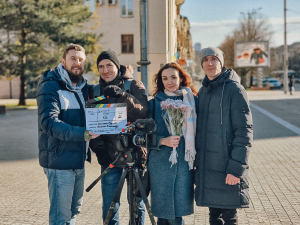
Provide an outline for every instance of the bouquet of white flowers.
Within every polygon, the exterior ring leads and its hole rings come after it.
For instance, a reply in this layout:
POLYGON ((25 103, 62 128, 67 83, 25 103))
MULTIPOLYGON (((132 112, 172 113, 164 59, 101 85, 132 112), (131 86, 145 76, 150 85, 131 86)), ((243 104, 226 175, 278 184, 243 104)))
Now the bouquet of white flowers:
MULTIPOLYGON (((164 112, 162 116, 164 120, 170 135, 173 136, 181 136, 182 134, 182 129, 184 121, 184 115, 187 110, 189 106, 189 105, 185 104, 182 100, 178 100, 166 99, 166 100, 161 102, 161 107, 164 112)), ((177 154, 176 147, 173 147, 169 160, 172 164, 171 166, 177 163, 177 154)))

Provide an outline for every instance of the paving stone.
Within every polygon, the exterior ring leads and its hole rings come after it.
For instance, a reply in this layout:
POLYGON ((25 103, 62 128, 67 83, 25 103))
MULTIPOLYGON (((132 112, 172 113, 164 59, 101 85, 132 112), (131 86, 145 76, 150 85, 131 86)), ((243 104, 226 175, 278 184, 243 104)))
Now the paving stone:
MULTIPOLYGON (((238 209, 239 225, 280 225, 300 225, 300 136, 252 108, 254 127, 254 141, 250 156, 250 207, 246 209, 238 209)), ((7 111, 6 115, 0 115, 0 169, 1 173, 0 190, 0 225, 5 224, 22 225, 26 224, 35 225, 48 225, 48 217, 49 203, 46 177, 38 163, 37 154, 37 110, 17 110, 15 111, 7 111)), ((298 103, 300 98, 300 91, 293 96, 283 95, 282 91, 268 92, 252 92, 249 93, 249 100, 255 100, 255 104, 286 120, 286 115, 282 115, 282 107, 286 108, 286 112, 291 111, 300 119, 300 107, 298 103), (284 103, 285 98, 289 98, 289 104, 284 103)), ((102 224, 102 205, 101 186, 100 181, 90 192, 84 194, 84 202, 81 213, 77 220, 77 225, 89 225, 102 224)), ((184 217, 186 225, 209 225, 209 213, 208 208, 194 206, 194 214, 184 217)), ((94 155, 92 164, 86 163, 86 175, 85 188, 99 176, 100 168, 94 155)), ((129 212, 125 185, 121 195, 120 218, 120 223, 124 225, 128 224, 129 212)), ((151 221, 146 213, 145 225, 150 225, 151 221)), ((293 122, 295 117, 289 121, 293 122)))

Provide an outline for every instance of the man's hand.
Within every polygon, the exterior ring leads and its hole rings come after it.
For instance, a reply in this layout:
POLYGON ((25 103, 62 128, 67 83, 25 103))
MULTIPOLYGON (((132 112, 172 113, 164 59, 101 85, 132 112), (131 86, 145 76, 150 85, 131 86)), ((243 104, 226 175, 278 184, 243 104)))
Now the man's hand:
POLYGON ((177 147, 179 143, 180 139, 180 137, 178 136, 170 136, 166 138, 161 138, 160 143, 160 145, 165 145, 171 147, 177 147))
POLYGON ((117 98, 121 96, 123 94, 124 90, 119 87, 115 85, 110 85, 106 87, 105 87, 103 91, 104 93, 104 95, 105 97, 109 96, 111 98, 117 98))
POLYGON ((89 132, 89 136, 90 135, 93 137, 90 139, 94 139, 100 136, 100 135, 101 134, 97 135, 91 132, 89 132))
POLYGON ((229 185, 235 185, 239 183, 240 182, 240 178, 238 178, 230 174, 227 174, 226 180, 225 183, 229 185))
POLYGON ((100 136, 101 135, 97 135, 87 130, 85 130, 84 135, 84 140, 87 141, 91 141, 89 140, 94 139, 100 136))

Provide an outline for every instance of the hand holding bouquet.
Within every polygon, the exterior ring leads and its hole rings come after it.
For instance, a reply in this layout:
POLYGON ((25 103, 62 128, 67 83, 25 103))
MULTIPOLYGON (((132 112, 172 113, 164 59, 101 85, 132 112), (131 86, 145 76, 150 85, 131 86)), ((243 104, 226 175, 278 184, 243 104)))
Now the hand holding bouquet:
MULTIPOLYGON (((162 116, 164 120, 170 135, 175 136, 181 136, 182 134, 182 129, 184 121, 184 115, 187 110, 188 106, 187 104, 183 103, 183 101, 182 100, 178 100, 166 99, 167 100, 161 102, 161 107, 164 112, 162 116)), ((172 164, 173 165, 177 163, 177 154, 176 147, 173 147, 169 160, 172 164)))

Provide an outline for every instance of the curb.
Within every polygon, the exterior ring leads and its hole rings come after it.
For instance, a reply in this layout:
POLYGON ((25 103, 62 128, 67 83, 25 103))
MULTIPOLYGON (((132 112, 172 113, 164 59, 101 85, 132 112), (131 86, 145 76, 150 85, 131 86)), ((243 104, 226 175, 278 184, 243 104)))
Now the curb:
POLYGON ((29 107, 25 107, 13 108, 6 108, 6 111, 21 110, 32 110, 37 109, 37 106, 27 106, 29 107))

